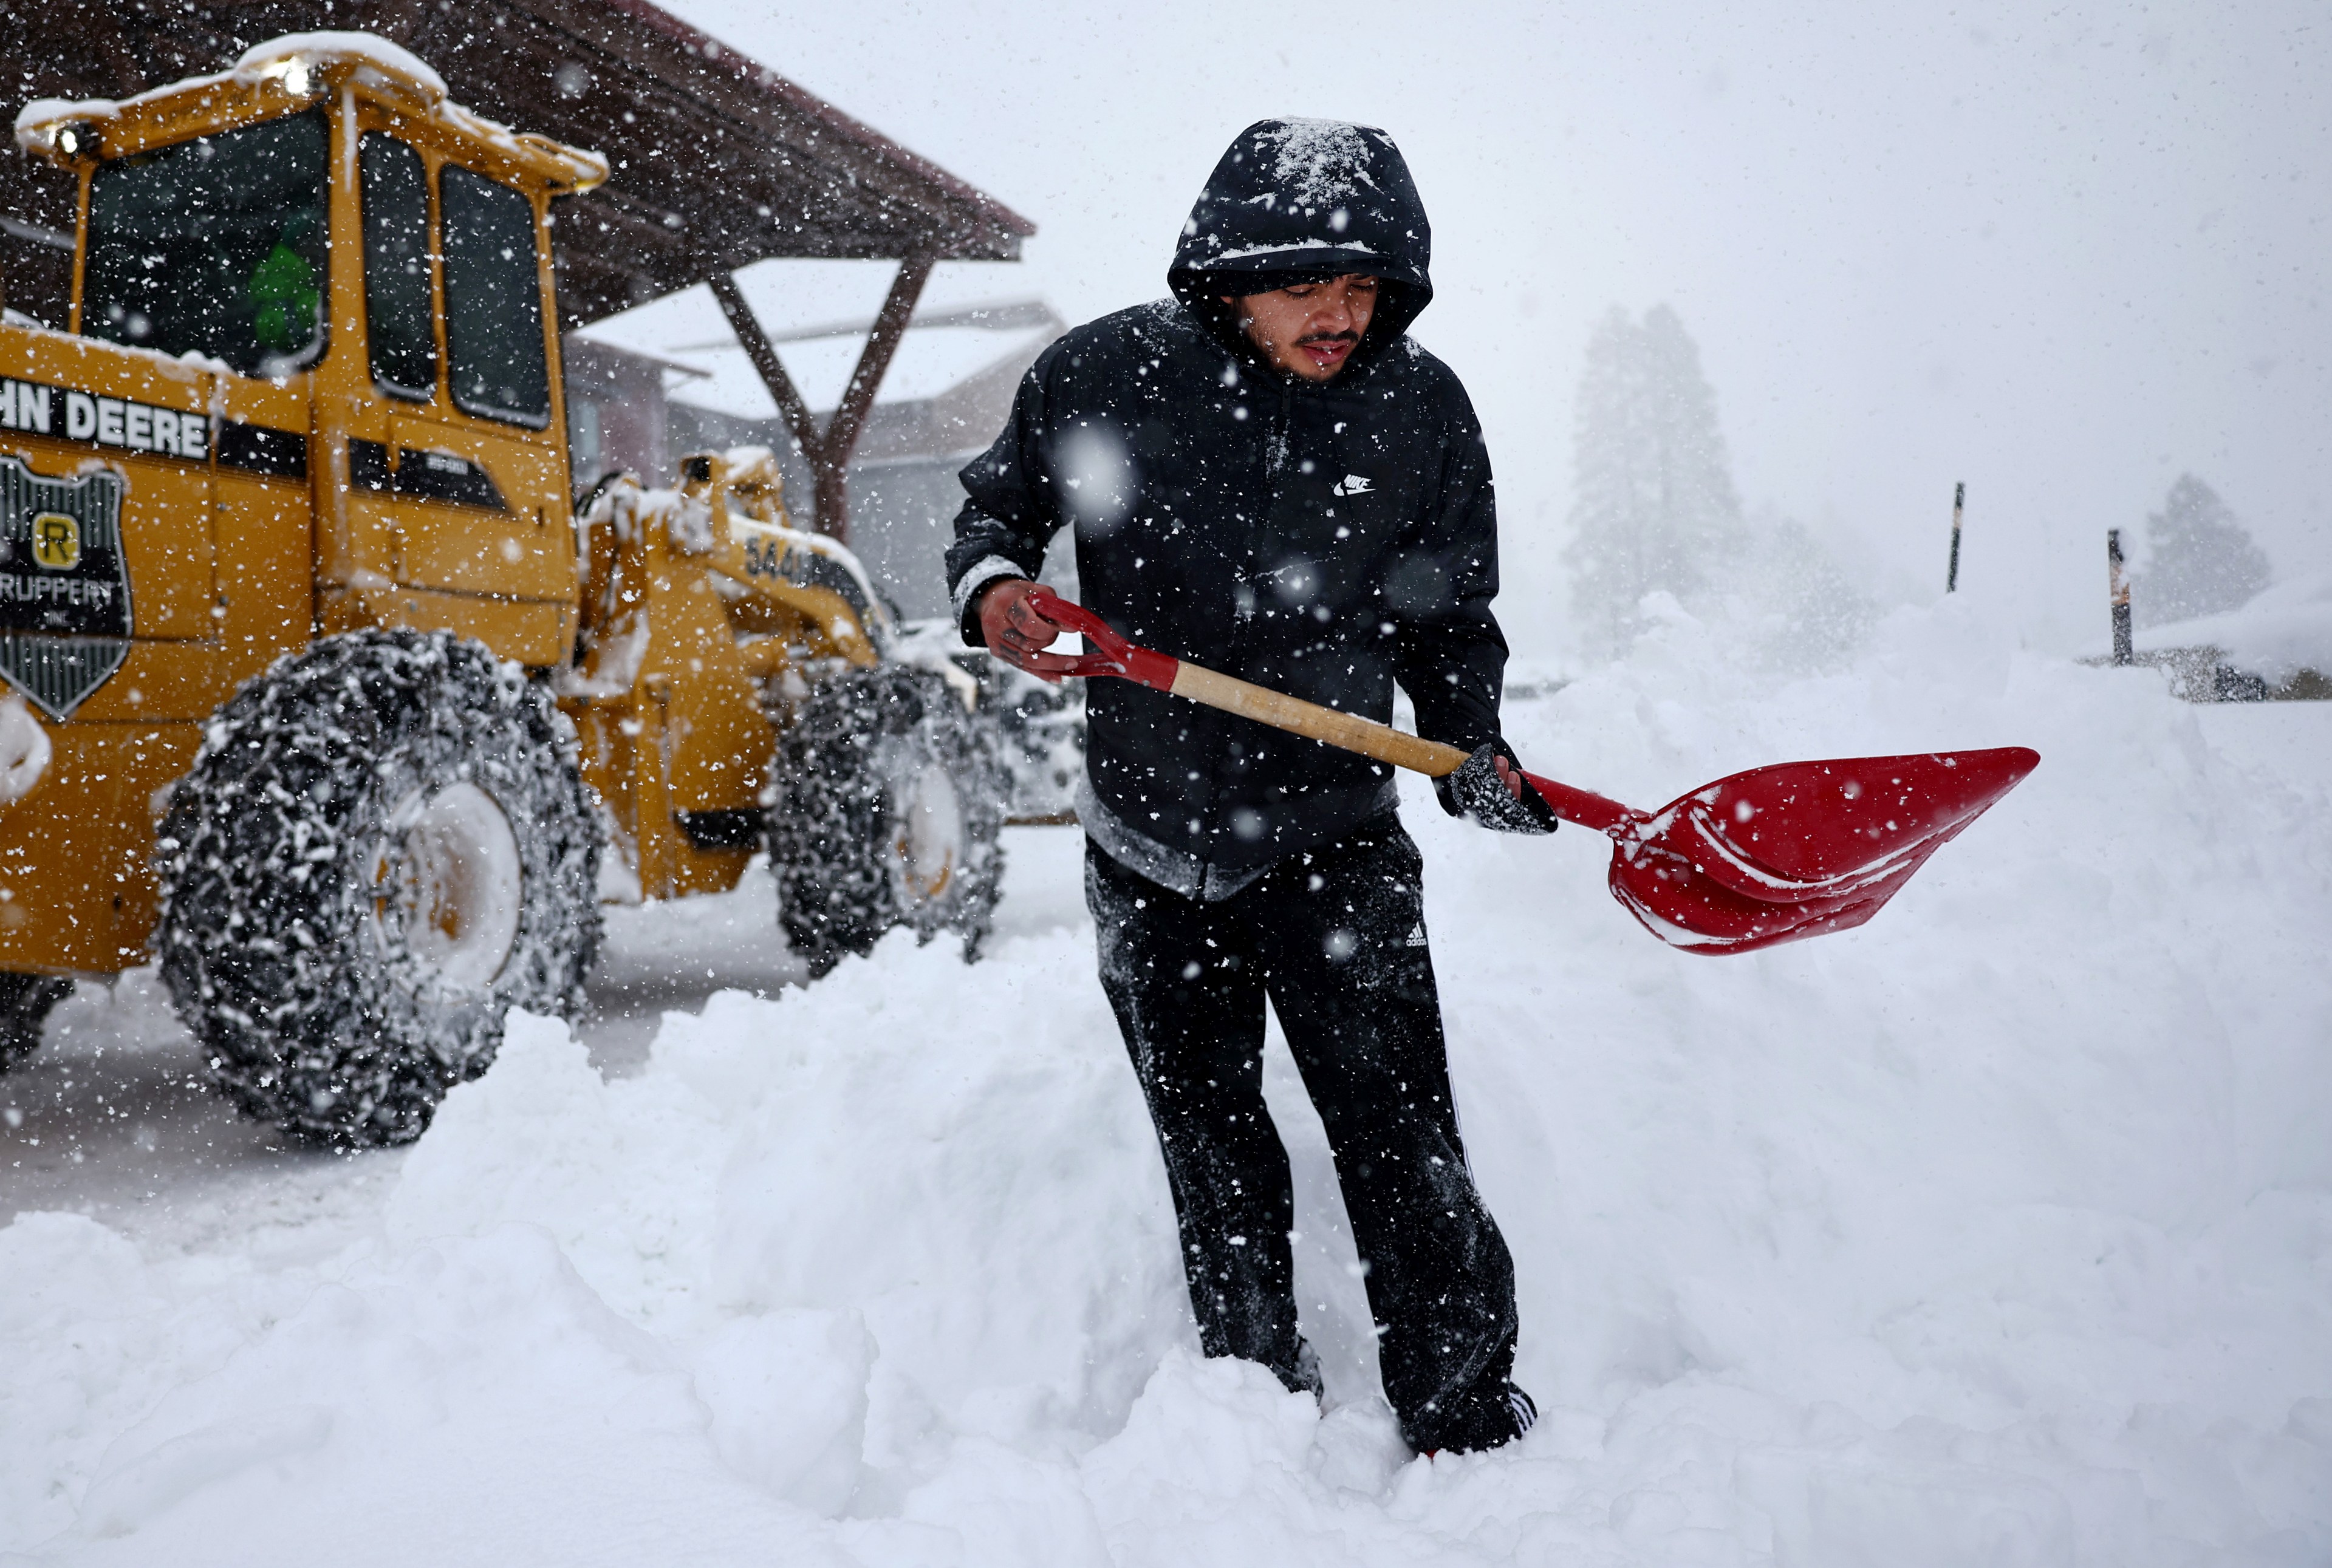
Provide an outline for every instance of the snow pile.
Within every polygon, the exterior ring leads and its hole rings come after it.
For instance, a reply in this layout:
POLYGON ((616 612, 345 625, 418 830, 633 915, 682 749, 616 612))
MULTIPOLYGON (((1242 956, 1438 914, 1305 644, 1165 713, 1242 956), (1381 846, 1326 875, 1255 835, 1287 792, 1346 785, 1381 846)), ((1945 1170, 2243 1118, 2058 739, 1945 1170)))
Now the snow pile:
POLYGON ((2136 647, 2148 651, 2192 648, 2216 648, 2232 665, 2276 682, 2287 681, 2304 669, 2332 673, 2332 574, 2273 584, 2237 609, 2147 628, 2137 634, 2136 647))
POLYGON ((1257 1368, 1196 1358, 1156 1150, 1093 974, 1089 932, 1021 934, 977 967, 898 936, 808 990, 669 1016, 643 1073, 603 1083, 561 1025, 521 1017, 495 1069, 455 1093, 408 1157, 374 1240, 321 1259, 251 1251, 147 1257, 84 1219, 31 1214, 0 1235, 0 1543, 40 1563, 244 1562, 431 1562, 951 1563, 2318 1563, 2332 1558, 2332 1093, 2319 1055, 2332 1031, 2332 816, 2318 767, 2280 781, 2236 767, 2149 673, 2087 670, 2022 655, 1967 599, 1887 620, 1849 670, 1760 692, 1704 624, 1671 610, 1631 656, 1510 716, 1533 766, 1645 806, 1741 766, 1798 756, 2031 742, 2044 765, 1863 930, 1744 957, 1703 960, 1654 944, 1601 891, 1602 842, 1577 831, 1524 842, 1465 830, 1412 795, 1469 1148, 1518 1259, 1525 1333, 1518 1374, 1547 1414, 1525 1442, 1492 1456, 1409 1462, 1374 1398, 1366 1316, 1322 1139, 1276 1043, 1268 1087, 1295 1160, 1299 1291, 1334 1407, 1324 1420, 1257 1368))

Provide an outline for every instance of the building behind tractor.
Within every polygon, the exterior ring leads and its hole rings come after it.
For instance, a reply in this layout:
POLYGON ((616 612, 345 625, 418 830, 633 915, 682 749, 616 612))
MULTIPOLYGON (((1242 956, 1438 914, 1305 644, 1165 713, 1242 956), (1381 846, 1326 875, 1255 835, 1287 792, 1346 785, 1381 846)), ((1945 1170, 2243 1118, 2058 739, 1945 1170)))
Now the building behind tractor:
POLYGON ((0 328, 0 1061, 28 1049, 72 975, 105 976, 153 959, 219 1085, 249 1113, 317 1140, 382 1144, 416 1136, 444 1091, 490 1062, 509 1007, 572 1015, 597 952, 602 871, 659 898, 733 888, 757 851, 769 854, 787 935, 817 974, 899 924, 980 942, 995 901, 1003 778, 974 682, 942 659, 914 660, 846 547, 789 525, 774 462, 753 450, 690 457, 674 490, 619 480, 570 502, 550 205, 607 177, 596 155, 473 116, 409 53, 363 35, 321 33, 253 48, 229 71, 106 104, 34 104, 18 119, 18 142, 80 180, 69 329, 0 328))

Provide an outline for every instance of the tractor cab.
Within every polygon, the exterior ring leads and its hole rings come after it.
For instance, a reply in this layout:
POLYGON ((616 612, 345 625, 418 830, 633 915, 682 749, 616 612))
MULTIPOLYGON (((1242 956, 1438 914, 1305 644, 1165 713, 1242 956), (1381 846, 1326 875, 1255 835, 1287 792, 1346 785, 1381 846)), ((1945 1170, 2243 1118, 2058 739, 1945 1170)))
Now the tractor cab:
MULTIPOLYGON (((218 465, 310 484, 313 495, 314 630, 324 633, 373 624, 453 630, 536 667, 561 663, 574 645, 574 554, 549 236, 550 202, 605 179, 597 156, 493 124, 449 101, 435 71, 392 43, 357 34, 305 34, 260 46, 223 74, 175 84, 119 104, 36 104, 18 121, 19 142, 81 176, 81 214, 71 330, 229 380, 266 383, 274 396, 252 389, 253 417, 222 422, 218 465)), ((146 417, 142 450, 191 457, 181 420, 146 417)))
POLYGON ((311 109, 98 164, 90 170, 78 328, 86 336, 181 357, 193 355, 242 375, 281 380, 313 366, 327 347, 323 295, 329 266, 328 125, 322 109, 311 109))

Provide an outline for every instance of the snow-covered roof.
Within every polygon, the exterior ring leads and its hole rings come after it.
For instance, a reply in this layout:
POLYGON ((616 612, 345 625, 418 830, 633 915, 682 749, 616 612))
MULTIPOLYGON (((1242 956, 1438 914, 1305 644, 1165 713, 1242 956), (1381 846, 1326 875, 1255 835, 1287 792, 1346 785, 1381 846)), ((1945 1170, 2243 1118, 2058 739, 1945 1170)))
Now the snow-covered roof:
POLYGON ((2204 647, 2217 648, 2231 665, 2272 680, 2285 680, 2304 669, 2332 674, 2332 573, 2273 584, 2238 609, 2147 628, 2136 634, 2135 644, 2140 652, 2204 647))
MULTIPOLYGON (((993 285, 988 279, 950 277, 946 269, 928 288, 881 384, 880 401, 893 403, 934 397, 1012 355, 1025 362, 1066 328, 1040 300, 996 301, 980 291, 993 285)), ((878 299, 887 271, 866 264, 791 262, 750 273, 745 280, 754 310, 805 399, 817 410, 836 407, 864 347, 870 319, 857 314, 878 299)), ((772 418, 778 412, 762 381, 709 294, 700 290, 667 298, 592 325, 580 337, 695 372, 697 378, 668 394, 677 401, 750 418, 772 418)))
MULTIPOLYGON (((961 327, 928 330, 912 329, 904 336, 881 385, 880 402, 914 401, 937 395, 1009 355, 1031 357, 1058 329, 996 334, 961 327)), ((696 351, 683 361, 705 374, 670 394, 676 400, 712 409, 764 418, 777 413, 772 399, 741 347, 696 351)), ((836 405, 864 344, 824 338, 788 346, 781 351, 789 373, 812 405, 823 409, 836 405)))

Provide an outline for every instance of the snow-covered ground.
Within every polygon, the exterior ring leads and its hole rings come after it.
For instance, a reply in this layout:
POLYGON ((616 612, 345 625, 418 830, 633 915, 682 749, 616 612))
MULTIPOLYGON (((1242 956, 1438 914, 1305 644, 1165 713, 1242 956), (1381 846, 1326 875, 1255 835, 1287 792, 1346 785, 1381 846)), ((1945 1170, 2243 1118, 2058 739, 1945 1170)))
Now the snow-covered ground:
POLYGON ((1094 977, 1071 832, 1016 830, 1000 936, 980 965, 897 938, 806 991, 777 943, 764 879, 730 898, 615 913, 597 1018, 580 1031, 519 1018, 501 1061, 411 1151, 341 1159, 282 1150, 192 1088, 193 1051, 143 976, 61 1008, 45 1050, 1 1083, 0 1410, 0 1561, 52 1563, 1253 1563, 2322 1564, 2332 1554, 2332 704, 2189 708, 2146 670, 2088 670, 2026 654, 1968 600, 1893 616, 1850 670, 1789 679, 1743 668, 1712 632, 1678 615, 1630 660, 1509 711, 1522 754, 1540 769, 1645 805, 1737 767, 1792 757, 2025 742, 2044 765, 1863 930, 1750 956, 1703 959, 1660 947, 1607 899, 1591 834, 1521 842, 1459 827, 1413 795, 1461 1107, 1479 1177, 1517 1255, 1525 1323, 1518 1375, 1547 1413, 1527 1440, 1492 1456, 1409 1461, 1374 1396, 1365 1311, 1321 1135, 1276 1043, 1271 1087, 1299 1182, 1299 1284, 1331 1392, 1325 1419, 1257 1369, 1196 1358, 1155 1147, 1094 977))

